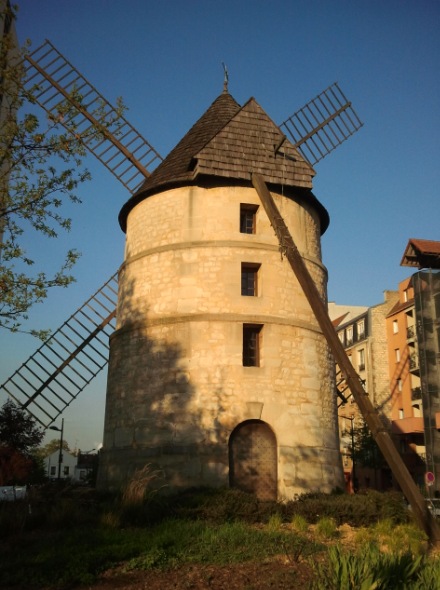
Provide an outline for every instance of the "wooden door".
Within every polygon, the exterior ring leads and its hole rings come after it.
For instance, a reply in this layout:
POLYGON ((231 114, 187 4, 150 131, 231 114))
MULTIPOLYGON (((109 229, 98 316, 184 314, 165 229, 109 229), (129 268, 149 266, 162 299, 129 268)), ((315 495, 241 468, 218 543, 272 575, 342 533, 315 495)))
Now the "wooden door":
POLYGON ((267 424, 258 420, 245 421, 236 427, 231 435, 229 443, 229 464, 230 486, 256 495, 260 500, 277 500, 277 452, 275 435, 267 424))

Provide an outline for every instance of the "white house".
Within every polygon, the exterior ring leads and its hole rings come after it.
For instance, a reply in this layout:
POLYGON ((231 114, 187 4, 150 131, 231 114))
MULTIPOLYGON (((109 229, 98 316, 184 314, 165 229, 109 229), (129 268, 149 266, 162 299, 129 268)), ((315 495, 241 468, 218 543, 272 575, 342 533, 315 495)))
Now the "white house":
POLYGON ((63 450, 61 457, 61 465, 59 462, 59 451, 57 450, 47 456, 44 460, 45 472, 47 477, 52 480, 58 479, 59 465, 60 467, 60 479, 66 480, 74 478, 75 469, 77 462, 77 457, 63 450))

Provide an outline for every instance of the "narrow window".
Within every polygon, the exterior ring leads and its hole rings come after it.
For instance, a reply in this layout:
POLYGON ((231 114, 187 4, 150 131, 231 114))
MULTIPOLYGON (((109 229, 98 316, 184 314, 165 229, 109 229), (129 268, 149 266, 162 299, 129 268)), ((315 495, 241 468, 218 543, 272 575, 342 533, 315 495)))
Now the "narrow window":
POLYGON ((50 475, 52 476, 56 475, 56 468, 55 466, 51 466, 50 471, 50 475))
POLYGON ((258 205, 244 204, 240 204, 240 232, 243 233, 252 234, 256 233, 256 213, 258 209, 258 205))
POLYGON ((360 372, 361 371, 365 370, 365 351, 364 349, 360 349, 358 352, 358 358, 359 364, 358 368, 360 372))
POLYGON ((398 348, 396 349, 395 350, 395 359, 396 363, 400 362, 400 349, 398 348))
POLYGON ((69 466, 64 466, 64 475, 69 475, 69 466))
POLYGON ((404 412, 403 408, 400 408, 399 411, 399 419, 403 419, 404 417, 404 412))
POLYGON ((249 263, 242 263, 241 268, 241 295, 246 296, 258 296, 258 272, 261 264, 249 263))
POLYGON ((397 334, 399 330, 398 329, 398 320, 393 320, 393 333, 396 334, 397 334))
POLYGON ((261 335, 262 325, 257 325, 243 324, 243 366, 260 366, 260 357, 261 335))
POLYGON ((360 320, 357 324, 357 331, 358 337, 359 339, 363 339, 365 335, 365 322, 364 320, 360 320))
POLYGON ((346 342, 347 346, 349 346, 353 344, 353 328, 354 327, 350 326, 346 328, 346 342))

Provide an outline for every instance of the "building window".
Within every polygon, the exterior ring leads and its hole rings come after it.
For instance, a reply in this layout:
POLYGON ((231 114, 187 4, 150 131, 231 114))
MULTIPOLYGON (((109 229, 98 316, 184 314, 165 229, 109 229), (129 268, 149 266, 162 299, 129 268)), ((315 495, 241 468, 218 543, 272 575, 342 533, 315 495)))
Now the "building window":
POLYGON ((403 300, 404 302, 408 302, 408 291, 405 289, 403 292, 403 300))
POLYGON ((397 381, 397 388, 399 392, 401 392, 403 388, 402 379, 398 378, 397 381))
POLYGON ((365 322, 364 320, 360 320, 357 324, 357 331, 358 337, 359 339, 363 339, 365 335, 365 322))
POLYGON ((243 366, 260 366, 260 359, 261 337, 262 325, 248 324, 243 324, 243 366))
POLYGON ((350 346, 353 342, 353 328, 354 327, 350 326, 346 328, 346 342, 347 346, 350 346))
POLYGON ((242 263, 241 268, 241 295, 246 296, 258 296, 258 272, 261 264, 247 263, 242 263))
POLYGON ((258 205, 244 204, 240 204, 240 233, 255 234, 256 232, 256 214, 258 209, 258 205))
POLYGON ((69 466, 64 466, 63 472, 65 476, 68 476, 69 474, 69 466))
POLYGON ((344 333, 343 331, 339 331, 338 334, 339 339, 342 344, 344 344, 344 333))
POLYGON ((404 412, 403 408, 400 408, 399 411, 399 419, 403 419, 404 417, 404 412))
POLYGON ((395 359, 396 363, 400 362, 400 349, 398 348, 396 349, 395 350, 395 359))
POLYGON ((50 474, 51 476, 55 476, 56 474, 56 468, 55 466, 51 466, 50 470, 50 474))
POLYGON ((364 349, 360 349, 359 351, 358 349, 358 358, 359 364, 358 368, 360 372, 361 371, 365 370, 365 351, 364 349))
POLYGON ((396 334, 397 334, 399 330, 398 329, 398 320, 393 320, 393 333, 396 334))

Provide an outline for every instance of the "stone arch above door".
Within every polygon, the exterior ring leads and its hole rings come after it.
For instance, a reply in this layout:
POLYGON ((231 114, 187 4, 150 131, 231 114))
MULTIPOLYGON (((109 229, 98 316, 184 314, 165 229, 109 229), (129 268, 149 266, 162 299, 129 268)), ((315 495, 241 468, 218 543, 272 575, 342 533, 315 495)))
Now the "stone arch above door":
POLYGON ((230 486, 254 494, 262 500, 277 500, 277 445, 275 435, 270 427, 264 422, 260 420, 248 420, 238 425, 230 435, 229 444, 229 476, 230 486))

